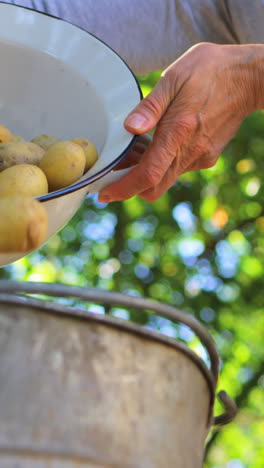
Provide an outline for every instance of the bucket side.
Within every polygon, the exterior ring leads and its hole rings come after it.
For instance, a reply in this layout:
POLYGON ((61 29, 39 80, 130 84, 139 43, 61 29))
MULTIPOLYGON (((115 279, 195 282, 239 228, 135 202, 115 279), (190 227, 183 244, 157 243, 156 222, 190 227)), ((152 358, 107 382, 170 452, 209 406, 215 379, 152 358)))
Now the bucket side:
POLYGON ((208 414, 211 397, 207 381, 199 369, 190 358, 183 353, 163 344, 106 325, 74 318, 47 314, 41 309, 36 312, 25 306, 0 305, 0 468, 31 467, 74 468, 78 466, 105 468, 112 467, 121 468, 200 468, 202 463, 204 443, 208 430, 208 414), (47 455, 51 465, 44 465, 47 455), (35 464, 31 464, 30 457, 35 459, 35 464))

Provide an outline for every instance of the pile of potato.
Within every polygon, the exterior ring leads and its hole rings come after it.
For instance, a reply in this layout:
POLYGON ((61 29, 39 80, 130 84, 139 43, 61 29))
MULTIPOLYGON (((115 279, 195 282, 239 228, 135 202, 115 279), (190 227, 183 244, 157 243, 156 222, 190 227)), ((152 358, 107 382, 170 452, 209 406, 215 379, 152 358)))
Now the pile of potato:
POLYGON ((33 198, 64 188, 74 183, 93 166, 98 158, 98 154, 96 148, 92 142, 84 138, 75 138, 70 141, 63 141, 52 135, 41 135, 34 138, 29 142, 14 134, 4 126, 0 124, 0 249, 0 253, 22 252, 26 253, 39 247, 46 239, 48 224, 48 219, 46 211, 42 203, 33 198))

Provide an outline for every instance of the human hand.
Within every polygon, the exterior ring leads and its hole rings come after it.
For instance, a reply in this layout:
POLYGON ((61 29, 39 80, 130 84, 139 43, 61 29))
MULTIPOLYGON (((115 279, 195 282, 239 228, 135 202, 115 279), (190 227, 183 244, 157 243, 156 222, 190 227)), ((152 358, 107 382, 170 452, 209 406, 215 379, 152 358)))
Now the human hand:
POLYGON ((235 134, 244 118, 258 108, 258 98, 256 90, 257 75, 256 70, 259 51, 252 46, 230 46, 205 43, 193 47, 167 69, 154 89, 129 115, 125 122, 125 128, 133 134, 142 134, 156 127, 152 142, 139 159, 139 164, 120 180, 102 190, 99 195, 99 200, 105 202, 128 199, 136 194, 150 202, 157 199, 174 184, 180 175, 188 171, 212 167, 227 144, 235 134))

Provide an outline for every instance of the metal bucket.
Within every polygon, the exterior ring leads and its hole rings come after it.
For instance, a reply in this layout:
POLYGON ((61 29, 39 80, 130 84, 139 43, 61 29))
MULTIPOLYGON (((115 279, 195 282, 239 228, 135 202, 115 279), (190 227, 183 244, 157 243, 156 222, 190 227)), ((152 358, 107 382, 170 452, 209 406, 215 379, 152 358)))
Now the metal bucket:
POLYGON ((0 281, 0 468, 200 468, 203 463, 204 446, 207 435, 213 423, 226 423, 234 417, 235 409, 233 404, 224 392, 220 396, 226 408, 224 415, 214 419, 212 415, 219 362, 218 355, 211 337, 203 326, 191 316, 170 306, 145 299, 102 290, 95 290, 59 285, 0 281), (124 320, 89 312, 83 307, 70 307, 48 299, 47 296, 79 298, 88 302, 111 306, 119 306, 152 312, 190 327, 199 338, 209 356, 209 366, 183 343, 124 320), (45 295, 42 299, 25 293, 45 295))

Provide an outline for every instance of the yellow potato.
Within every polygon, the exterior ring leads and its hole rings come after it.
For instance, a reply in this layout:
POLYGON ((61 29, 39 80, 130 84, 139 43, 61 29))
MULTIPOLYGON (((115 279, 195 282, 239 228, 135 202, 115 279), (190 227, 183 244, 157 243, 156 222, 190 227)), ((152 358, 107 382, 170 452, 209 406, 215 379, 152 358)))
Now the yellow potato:
POLYGON ((0 144, 0 171, 12 166, 20 164, 33 164, 38 165, 41 159, 45 152, 41 147, 33 143, 29 142, 8 142, 0 144))
POLYGON ((25 253, 40 247, 46 240, 48 224, 48 218, 47 213, 42 203, 29 197, 19 196, 7 197, 0 199, 0 217, 1 221, 0 226, 0 253, 10 253, 21 252, 25 253))
POLYGON ((68 141, 64 142, 60 142, 50 147, 44 155, 40 162, 40 167, 46 175, 48 182, 50 191, 58 190, 74 183, 83 175, 85 166, 85 155, 83 149, 75 143, 68 141))
POLYGON ((12 141, 12 133, 4 126, 0 124, 0 143, 8 142, 12 141))
POLYGON ((86 161, 85 168, 85 172, 93 166, 98 159, 98 154, 97 150, 95 146, 90 140, 83 138, 75 138, 70 141, 80 145, 83 149, 85 154, 86 161))
POLYGON ((0 198, 7 196, 19 194, 25 195, 33 197, 37 197, 46 194, 48 191, 48 182, 46 177, 44 173, 38 166, 27 164, 21 164, 9 167, 0 173, 0 198))
POLYGON ((49 147, 61 141, 62 140, 57 137, 52 135, 46 134, 42 134, 32 139, 31 142, 37 144, 46 151, 50 148, 49 147))

